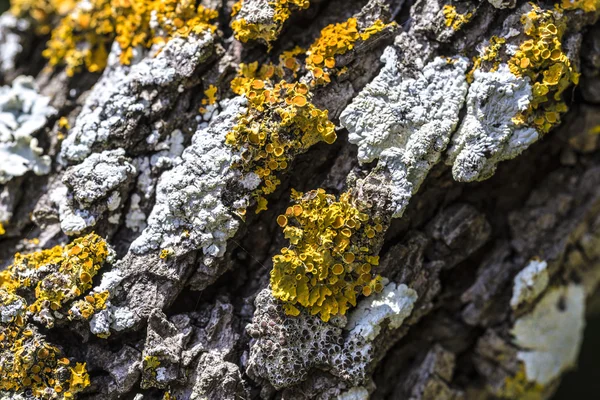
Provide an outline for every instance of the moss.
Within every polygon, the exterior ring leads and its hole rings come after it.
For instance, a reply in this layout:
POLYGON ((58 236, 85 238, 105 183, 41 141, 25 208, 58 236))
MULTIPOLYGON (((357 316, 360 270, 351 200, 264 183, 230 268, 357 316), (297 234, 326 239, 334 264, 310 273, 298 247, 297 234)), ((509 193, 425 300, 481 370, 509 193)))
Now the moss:
MULTIPOLYGON (((29 320, 32 317, 49 327, 53 327, 53 315, 64 314, 63 305, 81 295, 91 287, 91 281, 108 256, 108 247, 103 239, 93 233, 77 239, 67 246, 60 246, 26 255, 17 253, 12 264, 5 270, 0 273, 0 308, 2 315, 0 326, 0 351, 4 364, 0 372, 0 389, 11 391, 31 390, 35 398, 45 399, 58 398, 69 398, 90 384, 85 364, 79 363, 72 365, 70 360, 64 357, 59 348, 47 342, 45 338, 29 320), (29 307, 25 298, 35 298, 29 307)), ((97 307, 106 297, 105 293, 86 297, 74 303, 86 301, 97 307)))
POLYGON ((344 315, 350 306, 356 306, 357 296, 368 296, 383 289, 381 278, 373 273, 373 269, 378 265, 379 259, 373 250, 374 237, 384 230, 379 222, 360 210, 363 206, 356 204, 348 192, 340 195, 339 200, 319 189, 305 194, 293 191, 292 198, 294 204, 287 209, 284 215, 278 217, 277 222, 283 229, 285 237, 290 242, 290 246, 282 249, 280 254, 273 257, 273 269, 271 273, 271 286, 274 297, 284 302, 284 309, 288 315, 298 315, 300 311, 297 306, 305 307, 312 315, 318 314, 323 321, 328 321, 332 315, 344 315))
POLYGON ((187 0, 181 2, 174 0, 161 1, 145 0, 91 0, 83 5, 79 5, 61 20, 60 24, 54 29, 47 48, 43 53, 49 60, 50 66, 65 64, 67 73, 70 77, 84 66, 91 72, 98 72, 105 68, 108 56, 108 51, 114 40, 121 48, 120 60, 122 64, 130 64, 133 57, 133 49, 139 46, 149 48, 154 44, 162 44, 174 37, 186 37, 192 34, 200 34, 206 31, 213 31, 217 28, 209 22, 218 16, 217 12, 200 5, 196 7, 196 2, 187 0))
MULTIPOLYGON (((233 166, 245 174, 256 174, 261 182, 253 194, 258 204, 256 213, 266 209, 267 203, 265 196, 273 192, 280 183, 278 174, 287 169, 289 164, 296 155, 302 153, 315 144, 322 141, 331 144, 336 140, 335 126, 328 118, 328 111, 319 109, 310 101, 312 97, 307 84, 296 82, 289 83, 282 79, 283 71, 281 67, 270 64, 259 67, 256 62, 248 65, 242 64, 239 75, 231 83, 234 93, 247 96, 249 104, 248 111, 240 117, 238 122, 226 137, 226 143, 240 153, 241 160, 233 166)), ((244 215, 245 210, 238 210, 238 214, 244 215)))
POLYGON ((447 4, 442 8, 442 12, 445 18, 445 25, 451 28, 456 31, 460 30, 464 25, 470 21, 473 15, 470 11, 465 14, 458 13, 454 5, 447 4))
MULTIPOLYGON (((254 40, 261 40, 270 46, 271 42, 275 41, 281 32, 284 24, 290 17, 293 12, 302 9, 307 9, 310 5, 310 0, 276 0, 268 2, 268 6, 273 10, 273 18, 265 22, 252 22, 247 18, 242 17, 233 19, 231 23, 231 27, 236 38, 243 42, 248 42, 254 40)), ((236 17, 244 5, 244 0, 240 0, 232 7, 232 16, 236 17)))
POLYGON ((561 41, 566 28, 566 20, 560 9, 550 10, 544 10, 533 4, 531 11, 521 16, 524 32, 529 38, 520 44, 519 48, 512 58, 508 62, 511 72, 517 76, 528 76, 532 83, 533 98, 527 111, 515 117, 514 122, 536 127, 541 133, 546 133, 554 126, 560 122, 560 115, 569 109, 562 98, 564 91, 572 84, 578 84, 579 76, 563 49, 561 41))
POLYGON ((340 72, 340 70, 336 70, 336 56, 344 54, 354 48, 359 41, 366 41, 373 35, 383 30, 392 24, 385 24, 380 20, 375 21, 372 25, 359 29, 357 18, 350 18, 346 21, 341 23, 331 24, 322 29, 320 36, 310 47, 306 53, 306 66, 311 74, 311 85, 320 85, 329 83, 331 79, 331 75, 332 71, 340 72))

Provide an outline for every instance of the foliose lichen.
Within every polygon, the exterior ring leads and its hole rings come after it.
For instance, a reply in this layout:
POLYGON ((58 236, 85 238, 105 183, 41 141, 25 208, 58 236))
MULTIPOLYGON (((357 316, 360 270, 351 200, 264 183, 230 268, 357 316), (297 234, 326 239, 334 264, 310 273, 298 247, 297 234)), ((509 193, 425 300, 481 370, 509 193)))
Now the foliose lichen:
POLYGON ((549 274, 547 270, 547 262, 540 260, 533 260, 528 263, 526 267, 517 274, 514 279, 513 292, 510 302, 511 307, 514 309, 518 308, 522 303, 529 303, 533 301, 547 288, 549 281, 549 274))
POLYGON ((39 131, 56 112, 54 108, 49 105, 50 99, 41 95, 37 92, 33 78, 22 76, 15 79, 11 86, 0 87, 0 184, 4 184, 15 177, 21 176, 31 170, 38 175, 49 174, 51 161, 50 157, 43 154, 43 149, 38 145, 38 141, 33 135, 39 131))
POLYGON ((536 305, 532 312, 521 317, 516 321, 512 331, 514 338, 514 344, 521 348, 516 357, 524 364, 527 381, 546 385, 558 377, 564 372, 575 365, 583 337, 583 331, 585 323, 585 293, 582 285, 570 284, 569 285, 550 289, 536 305))
POLYGON ((272 42, 276 40, 281 32, 285 23, 293 13, 299 10, 306 9, 310 6, 310 0, 240 0, 233 5, 232 14, 233 19, 231 23, 235 38, 243 42, 247 42, 253 40, 260 40, 270 46, 272 42))
POLYGON ((51 329, 56 317, 65 315, 64 306, 91 288, 92 279, 107 260, 111 257, 109 247, 103 239, 93 233, 79 238, 64 247, 60 246, 26 255, 17 253, 13 263, 5 270, 0 273, 0 360, 2 364, 0 371, 0 389, 15 392, 26 390, 31 390, 35 397, 41 399, 70 399, 90 383, 85 364, 79 363, 72 365, 70 360, 63 355, 60 349, 48 342, 31 320, 32 319, 51 329), (31 305, 17 293, 30 293, 25 297, 34 299, 31 305))
MULTIPOLYGON (((240 115, 238 122, 226 135, 226 142, 242 158, 233 165, 242 172, 246 180, 259 181, 260 185, 253 193, 258 205, 256 213, 266 209, 267 200, 265 196, 273 192, 280 182, 277 175, 279 171, 285 171, 294 157, 321 141, 331 144, 336 140, 335 126, 328 118, 328 110, 320 110, 310 102, 311 96, 308 85, 298 82, 288 83, 284 80, 276 81, 277 77, 283 74, 281 68, 273 65, 264 65, 259 68, 256 62, 249 65, 241 65, 239 76, 232 81, 232 89, 237 94, 244 95, 248 100, 248 108, 246 113, 240 115)), ((238 210, 243 215, 246 210, 238 210)))
POLYGON ((378 168, 384 170, 389 177, 391 197, 394 209, 393 217, 401 217, 412 195, 416 193, 430 170, 440 159, 459 120, 459 115, 468 87, 465 76, 468 61, 463 58, 446 58, 438 57, 421 67, 422 71, 414 76, 400 68, 398 50, 394 47, 388 47, 381 58, 385 64, 378 76, 361 91, 341 114, 340 123, 349 130, 349 142, 358 145, 358 158, 361 163, 368 163, 379 158, 378 168))
POLYGON ((43 55, 48 58, 50 65, 66 64, 66 73, 70 76, 84 67, 91 72, 102 71, 106 66, 110 47, 113 42, 117 42, 121 49, 120 60, 122 64, 130 64, 134 56, 134 49, 139 46, 149 48, 155 45, 161 45, 175 37, 185 38, 190 35, 202 36, 206 31, 213 32, 217 28, 210 22, 218 16, 217 12, 189 0, 181 1, 170 0, 164 1, 140 0, 115 1, 105 0, 80 1, 52 32, 52 36, 43 55))
POLYGON ((274 297, 284 302, 286 313, 297 316, 300 312, 297 306, 307 308, 311 314, 320 316, 323 321, 328 321, 332 315, 344 315, 350 306, 356 306, 357 297, 361 295, 367 296, 383 291, 381 277, 375 276, 373 270, 379 264, 379 257, 375 255, 371 244, 374 238, 384 230, 381 223, 364 212, 360 211, 361 205, 354 201, 349 193, 343 193, 337 201, 335 196, 326 194, 324 190, 320 189, 305 194, 293 191, 292 198, 294 204, 287 209, 285 214, 279 216, 276 221, 284 230, 284 234, 291 246, 282 249, 280 254, 273 257, 273 269, 271 273, 271 286, 274 297))

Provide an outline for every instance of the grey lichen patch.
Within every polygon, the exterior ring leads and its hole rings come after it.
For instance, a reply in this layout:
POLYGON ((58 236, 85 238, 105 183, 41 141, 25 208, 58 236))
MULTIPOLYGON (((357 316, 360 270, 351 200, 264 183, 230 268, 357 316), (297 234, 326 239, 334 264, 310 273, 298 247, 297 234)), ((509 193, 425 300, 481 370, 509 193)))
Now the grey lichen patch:
POLYGON ((528 263, 526 267, 517 274, 514 279, 513 292, 510 304, 514 310, 524 303, 529 303, 533 301, 547 288, 549 281, 549 275, 547 269, 547 265, 546 261, 540 260, 533 260, 528 263))
POLYGON ((43 149, 39 147, 37 139, 31 136, 45 126, 49 117, 53 116, 57 112, 49 104, 50 99, 39 94, 32 77, 21 76, 15 79, 11 86, 0 87, 0 184, 5 184, 14 177, 21 176, 31 170, 38 175, 49 174, 51 160, 49 156, 43 154, 43 149))
POLYGON ((498 162, 516 157, 539 138, 539 134, 534 128, 518 126, 514 119, 520 112, 526 111, 532 98, 531 86, 528 78, 518 77, 511 73, 506 64, 501 64, 497 71, 486 72, 479 70, 474 71, 474 80, 469 89, 467 97, 467 112, 453 138, 448 153, 447 163, 452 166, 453 178, 462 182, 467 182, 486 179, 493 175, 498 162))
POLYGON ((316 368, 327 371, 353 386, 362 385, 366 378, 367 369, 372 361, 372 342, 380 333, 385 321, 390 329, 399 328, 406 317, 410 316, 416 296, 415 292, 404 285, 397 285, 392 283, 387 285, 382 293, 363 299, 349 317, 338 316, 325 323, 317 316, 308 315, 305 311, 296 317, 285 316, 281 303, 272 297, 268 289, 261 291, 255 301, 256 309, 252 322, 246 328, 252 339, 247 372, 253 378, 266 380, 278 390, 300 383, 306 379, 311 369, 316 368))
POLYGON ((239 221, 233 214, 232 209, 244 208, 248 205, 249 199, 247 194, 241 193, 237 196, 228 187, 240 174, 231 168, 236 157, 225 143, 224 132, 228 132, 235 125, 238 116, 245 112, 245 99, 236 97, 226 108, 207 128, 197 131, 192 138, 192 143, 182 154, 183 163, 162 174, 157 185, 156 203, 148 219, 148 226, 132 244, 131 249, 137 255, 160 249, 172 249, 175 255, 202 248, 205 256, 205 263, 210 263, 215 258, 224 255, 227 240, 233 236, 239 227, 239 221), (233 199, 231 205, 226 205, 226 198, 233 199))
POLYGON ((391 196, 395 207, 394 216, 400 218, 411 196, 417 191, 432 167, 438 162, 450 139, 451 135, 459 121, 459 113, 465 98, 468 86, 465 75, 468 63, 464 58, 435 58, 412 77, 399 67, 399 57, 394 47, 388 47, 381 58, 385 64, 378 76, 368 84, 342 113, 340 119, 341 124, 349 130, 349 142, 358 145, 358 157, 360 162, 367 163, 379 158, 381 167, 388 171, 391 182, 391 196))
POLYGON ((208 32, 200 37, 192 35, 186 38, 175 38, 169 41, 157 56, 151 53, 131 66, 122 66, 119 61, 120 48, 116 42, 109 57, 109 65, 87 99, 75 125, 63 143, 60 158, 66 163, 80 162, 93 152, 119 147, 127 149, 136 145, 147 137, 152 138, 158 136, 147 127, 140 127, 141 120, 154 120, 173 107, 178 95, 186 89, 198 67, 214 53, 214 36, 208 32))
POLYGON ((545 385, 557 378, 564 372, 575 365, 583 337, 583 332, 585 324, 585 294, 583 286, 575 284, 570 284, 566 286, 550 289, 535 307, 533 311, 517 320, 512 330, 514 337, 514 344, 521 348, 516 357, 524 363, 526 376, 529 381, 545 385))
POLYGON ((118 149, 93 154, 86 158, 83 163, 68 168, 63 176, 62 181, 64 188, 60 188, 52 197, 59 206, 59 215, 61 223, 61 229, 68 235, 77 234, 93 226, 107 213, 108 222, 115 224, 119 223, 120 213, 125 198, 137 171, 126 156, 124 149, 118 149))

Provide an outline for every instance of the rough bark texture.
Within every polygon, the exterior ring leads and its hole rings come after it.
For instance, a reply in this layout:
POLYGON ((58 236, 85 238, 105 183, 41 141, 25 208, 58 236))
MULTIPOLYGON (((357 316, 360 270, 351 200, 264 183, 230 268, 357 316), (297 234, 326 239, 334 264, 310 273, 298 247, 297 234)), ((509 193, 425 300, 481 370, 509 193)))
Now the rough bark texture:
MULTIPOLYGON (((551 398, 565 372, 575 367, 586 320, 595 312, 600 269, 600 9, 561 9, 561 49, 582 77, 561 95, 569 109, 547 134, 537 122, 511 123, 534 100, 532 77, 511 74, 508 61, 527 38, 522 17, 537 7, 521 1, 363 0, 321 0, 294 11, 270 44, 236 41, 230 26, 233 1, 202 1, 219 12, 218 31, 170 39, 159 52, 138 48, 131 65, 121 65, 119 45, 113 44, 105 70, 93 73, 84 69, 70 78, 60 65, 50 69, 41 53, 48 36, 36 33, 30 20, 7 13, 0 17, 0 131, 0 267, 10 267, 16 253, 29 253, 67 243, 94 230, 115 251, 93 279, 91 293, 109 292, 106 305, 92 316, 68 321, 58 312, 29 320, 35 330, 73 362, 85 362, 91 383, 74 395, 79 399, 416 399, 551 398), (354 15, 363 29, 379 19, 388 26, 335 57, 335 67, 346 71, 311 89, 314 107, 328 110, 338 137, 332 145, 321 142, 293 155, 276 191, 267 195, 268 209, 257 214, 254 177, 235 169, 241 155, 224 140, 249 105, 245 95, 234 95, 229 85, 240 63, 278 61, 279 54, 298 45, 307 50, 328 24, 343 22, 354 15), (385 278, 383 292, 357 298, 357 306, 326 321, 300 307, 300 316, 286 315, 283 303, 272 295, 269 281, 275 255, 288 244, 277 221, 290 205, 291 190, 306 192, 319 188, 336 196, 348 191, 382 226, 371 247, 381 260, 373 272, 385 278), (506 49, 474 68, 493 36, 504 38, 506 49), (218 102, 207 106, 205 92, 212 84, 218 88, 218 102), (248 208, 244 219, 237 211, 248 208)), ((266 25, 268 1, 245 0, 239 15, 266 25)), ((32 394, 26 386, 0 394, 3 399, 26 398, 32 394)), ((0 303, 3 324, 13 323, 9 300, 0 303)), ((302 66, 296 79, 310 81, 310 72, 302 66)), ((541 9, 552 10, 554 3, 544 2, 541 9)))

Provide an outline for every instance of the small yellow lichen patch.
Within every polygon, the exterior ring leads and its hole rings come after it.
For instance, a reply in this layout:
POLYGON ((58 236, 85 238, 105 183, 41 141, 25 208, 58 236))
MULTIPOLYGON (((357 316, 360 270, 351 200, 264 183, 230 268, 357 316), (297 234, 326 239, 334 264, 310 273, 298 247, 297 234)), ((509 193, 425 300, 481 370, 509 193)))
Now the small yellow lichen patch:
POLYGON ((566 28, 565 19, 559 10, 543 10, 532 3, 532 10, 520 18, 524 28, 524 33, 530 38, 521 44, 518 50, 508 62, 511 72, 517 76, 528 76, 532 83, 533 98, 528 110, 514 118, 515 123, 524 124, 536 127, 541 133, 546 133, 554 126, 560 122, 560 114, 566 112, 568 108, 562 97, 564 91, 572 84, 578 84, 579 76, 562 47, 562 37, 566 28))
POLYGON ((489 69, 491 71, 496 71, 500 65, 500 61, 499 54, 502 47, 506 42, 504 38, 493 36, 489 39, 489 44, 481 52, 481 56, 473 58, 473 67, 467 74, 467 82, 472 83, 473 79, 473 75, 474 71, 480 68, 485 64, 490 64, 489 69))
POLYGON ((2 222, 0 222, 0 236, 5 234, 6 232, 2 222))
POLYGON ((358 41, 366 41, 373 35, 381 31, 392 24, 385 25, 381 20, 377 20, 374 24, 359 31, 358 23, 356 18, 350 18, 342 23, 333 24, 329 25, 322 29, 320 36, 310 47, 306 53, 306 67, 311 72, 312 78, 311 85, 318 85, 330 83, 330 72, 335 68, 336 64, 335 56, 343 54, 353 49, 358 41))
POLYGON ((274 296, 285 303, 284 308, 288 315, 298 315, 300 311, 297 306, 305 307, 313 315, 319 314, 322 320, 327 321, 333 315, 344 315, 350 306, 355 306, 357 296, 361 295, 368 296, 383 289, 381 277, 372 275, 371 269, 379 264, 378 256, 373 255, 373 236, 368 235, 380 223, 359 210, 348 193, 343 193, 337 201, 333 195, 329 195, 322 189, 303 194, 292 190, 292 198, 294 202, 278 220, 283 227, 285 238, 289 240, 290 246, 282 249, 280 254, 273 257, 273 269, 271 273, 271 286, 274 296))
POLYGON ((206 31, 213 31, 217 28, 209 22, 218 16, 216 11, 208 9, 189 0, 182 1, 170 0, 163 1, 153 0, 92 0, 80 4, 64 17, 58 27, 54 29, 47 48, 43 53, 49 60, 50 65, 66 64, 66 73, 71 76, 84 65, 90 72, 98 72, 105 68, 108 56, 108 50, 113 41, 117 42, 121 49, 120 61, 124 64, 130 64, 134 48, 140 46, 148 48, 153 44, 162 44, 174 37, 186 37, 192 34, 201 34, 206 31))
POLYGON ((159 257, 164 260, 169 258, 173 253, 174 255, 174 250, 170 249, 162 249, 160 253, 159 257))
POLYGON ((290 162, 298 154, 302 153, 315 144, 322 141, 331 144, 336 140, 335 126, 328 118, 328 111, 319 109, 310 102, 312 96, 307 85, 303 83, 288 83, 282 79, 277 82, 276 78, 283 75, 282 68, 271 65, 264 65, 259 68, 257 62, 249 65, 242 64, 239 75, 231 83, 232 90, 237 94, 244 95, 248 98, 249 105, 246 113, 240 116, 237 125, 226 135, 226 143, 240 153, 241 160, 233 166, 239 169, 245 174, 256 174, 262 183, 253 193, 257 201, 257 213, 266 209, 267 203, 265 196, 273 192, 280 182, 277 173, 287 169, 290 162))
POLYGON ((101 292, 95 293, 87 295, 82 299, 75 301, 68 312, 68 317, 70 320, 79 319, 89 320, 95 313, 106 308, 106 303, 109 296, 109 291, 103 291, 101 292))
MULTIPOLYGON (((262 40, 269 46, 280 34, 284 24, 289 18, 294 11, 308 8, 310 5, 310 0, 270 0, 267 5, 273 10, 273 18, 267 23, 253 23, 242 17, 234 18, 231 24, 235 38, 243 42, 247 42, 251 40, 262 40)), ((243 7, 244 0, 240 0, 232 7, 232 16, 236 17, 243 7)))
POLYGON ((562 0, 561 7, 565 10, 574 10, 579 9, 585 12, 595 12, 600 9, 600 0, 562 0))
POLYGON ((204 105, 212 105, 216 103, 217 101, 217 87, 213 85, 209 85, 209 86, 204 92, 205 98, 202 99, 201 103, 204 105))
POLYGON ((528 382, 524 367, 522 364, 515 376, 506 378, 504 385, 500 390, 495 390, 495 395, 500 398, 508 399, 541 400, 543 397, 543 386, 537 383, 528 382))
POLYGON ((465 14, 461 14, 456 11, 456 6, 447 4, 443 6, 442 12, 445 18, 445 25, 451 28, 456 31, 461 30, 462 26, 469 22, 473 15, 471 12, 465 14))

